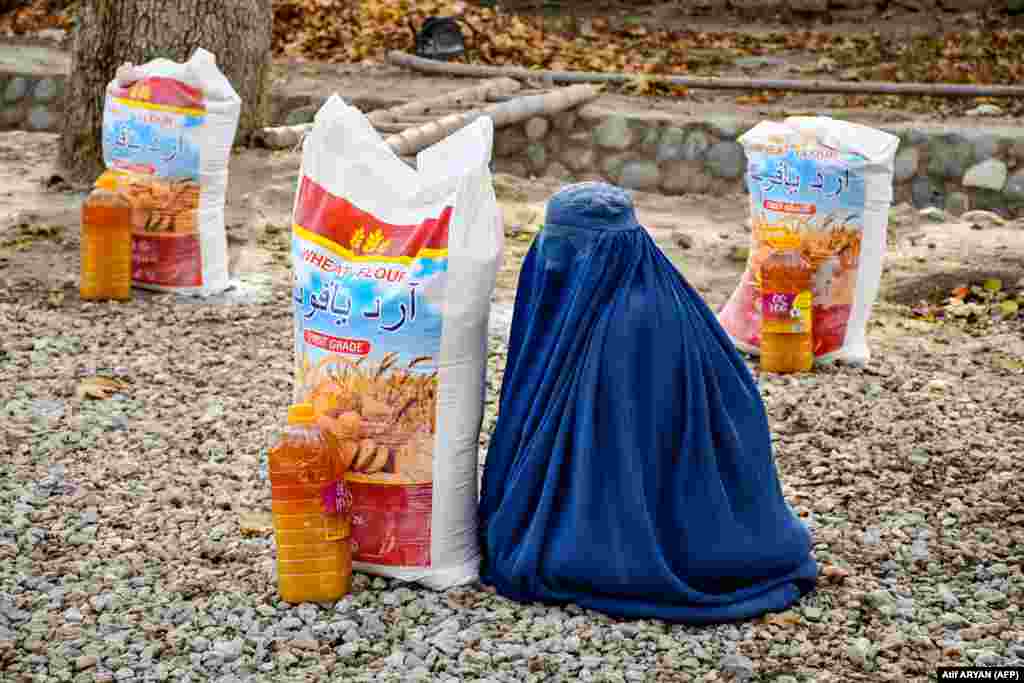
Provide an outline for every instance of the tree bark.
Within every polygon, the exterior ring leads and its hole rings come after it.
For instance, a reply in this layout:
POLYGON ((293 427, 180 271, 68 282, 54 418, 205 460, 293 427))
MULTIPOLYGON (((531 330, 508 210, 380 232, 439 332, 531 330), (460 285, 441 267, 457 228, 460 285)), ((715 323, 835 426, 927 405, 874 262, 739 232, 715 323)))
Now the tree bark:
POLYGON ((77 25, 73 35, 71 71, 64 94, 64 119, 60 145, 60 162, 66 179, 74 184, 91 183, 103 170, 101 134, 105 89, 120 65, 126 62, 142 64, 158 57, 185 62, 199 46, 214 54, 218 64, 242 100, 237 142, 245 142, 252 131, 268 124, 272 13, 272 0, 84 0, 79 8, 77 25))

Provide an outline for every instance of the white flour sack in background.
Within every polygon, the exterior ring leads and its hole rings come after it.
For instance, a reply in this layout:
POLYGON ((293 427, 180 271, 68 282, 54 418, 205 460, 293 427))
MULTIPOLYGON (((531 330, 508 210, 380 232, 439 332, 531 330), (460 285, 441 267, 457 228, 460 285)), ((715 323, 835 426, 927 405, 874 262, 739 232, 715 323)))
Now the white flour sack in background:
POLYGON ((241 99, 217 66, 213 54, 198 48, 187 62, 180 63, 160 58, 139 66, 124 64, 107 86, 103 122, 103 151, 106 170, 95 185, 123 193, 133 206, 132 284, 140 288, 206 296, 226 290, 229 284, 227 244, 224 221, 224 209, 230 154, 239 121, 241 99))
POLYGON ((783 123, 762 122, 739 138, 748 158, 746 181, 749 189, 753 235, 747 267, 738 286, 718 316, 721 323, 740 351, 759 354, 761 331, 761 307, 760 266, 774 249, 798 249, 815 270, 812 312, 814 351, 817 362, 837 360, 860 365, 870 358, 865 328, 879 289, 891 201, 894 159, 899 142, 898 137, 872 128, 825 117, 789 117, 783 123))
POLYGON ((485 392, 489 304, 502 257, 504 235, 489 168, 492 152, 493 120, 484 116, 419 154, 415 171, 393 153, 361 112, 334 95, 322 106, 305 141, 293 218, 294 320, 296 363, 295 399, 311 402, 344 467, 353 503, 352 535, 355 569, 441 589, 477 580, 479 569, 477 528, 478 444, 485 392))

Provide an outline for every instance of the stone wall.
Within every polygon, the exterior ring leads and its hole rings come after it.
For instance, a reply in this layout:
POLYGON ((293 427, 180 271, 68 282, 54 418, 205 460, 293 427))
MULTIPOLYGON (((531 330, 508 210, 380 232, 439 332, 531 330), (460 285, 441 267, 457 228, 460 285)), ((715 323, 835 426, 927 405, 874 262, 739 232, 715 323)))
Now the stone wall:
MULTIPOLYGON (((569 181, 599 178, 628 188, 666 194, 724 194, 747 190, 743 180, 747 159, 736 138, 757 123, 724 116, 701 121, 680 121, 664 115, 615 113, 593 104, 548 118, 540 117, 495 131, 495 170, 521 176, 546 175, 569 181)), ((901 138, 894 174, 895 202, 911 202, 918 207, 937 206, 957 215, 970 208, 984 208, 1015 216, 1024 214, 1024 130, 1014 128, 959 130, 883 127, 901 138)))
POLYGON ((64 85, 65 77, 61 75, 35 75, 0 72, 0 130, 23 130, 55 132, 59 131, 62 109, 61 97, 64 85))

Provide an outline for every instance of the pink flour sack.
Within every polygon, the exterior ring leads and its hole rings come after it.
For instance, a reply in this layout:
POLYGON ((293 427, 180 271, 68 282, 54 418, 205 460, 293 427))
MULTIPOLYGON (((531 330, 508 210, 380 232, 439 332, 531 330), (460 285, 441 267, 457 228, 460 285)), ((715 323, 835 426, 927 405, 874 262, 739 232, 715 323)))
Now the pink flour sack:
POLYGON ((813 288, 812 319, 815 359, 821 363, 839 359, 852 364, 866 363, 870 354, 866 338, 866 324, 878 292, 885 249, 888 216, 893 194, 892 182, 894 159, 899 142, 898 137, 869 127, 823 117, 788 117, 783 123, 762 122, 739 138, 748 159, 746 179, 749 190, 753 233, 749 260, 740 282, 719 315, 719 321, 741 351, 759 354, 762 316, 759 267, 772 252, 772 243, 794 245, 816 270, 813 288))

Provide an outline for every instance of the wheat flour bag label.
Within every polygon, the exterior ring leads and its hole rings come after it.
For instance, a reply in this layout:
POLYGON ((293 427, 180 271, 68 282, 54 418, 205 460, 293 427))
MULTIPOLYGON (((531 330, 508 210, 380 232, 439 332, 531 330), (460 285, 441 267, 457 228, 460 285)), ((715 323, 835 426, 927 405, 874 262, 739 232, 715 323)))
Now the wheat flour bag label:
POLYGON ((752 250, 740 283, 719 315, 719 320, 741 351, 759 353, 763 314, 763 296, 760 273, 764 261, 777 249, 797 249, 814 269, 812 318, 815 358, 821 361, 838 359, 861 364, 870 357, 866 339, 866 324, 879 287, 892 189, 893 162, 899 139, 882 131, 825 117, 790 117, 783 123, 763 122, 739 138, 749 160, 746 178, 750 196, 752 224, 752 250))
POLYGON ((224 207, 228 163, 240 113, 240 99, 218 68, 212 54, 200 49, 184 64, 160 58, 141 66, 124 65, 107 88, 102 131, 105 164, 108 169, 95 184, 124 193, 133 206, 133 285, 147 289, 204 294, 218 293, 228 287, 227 245, 224 224, 224 207))
POLYGON ((475 526, 478 445, 486 365, 487 318, 498 265, 502 236, 489 171, 492 125, 488 118, 473 124, 420 154, 417 174, 392 153, 359 112, 333 97, 321 110, 306 143, 294 212, 293 241, 296 398, 311 403, 345 467, 353 502, 352 538, 357 569, 442 588, 476 579, 479 559, 475 526))

